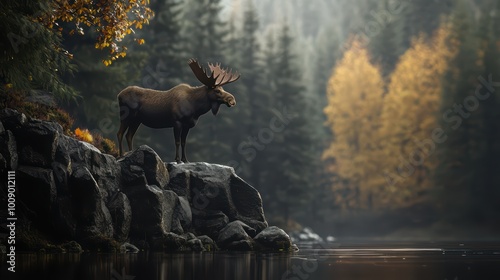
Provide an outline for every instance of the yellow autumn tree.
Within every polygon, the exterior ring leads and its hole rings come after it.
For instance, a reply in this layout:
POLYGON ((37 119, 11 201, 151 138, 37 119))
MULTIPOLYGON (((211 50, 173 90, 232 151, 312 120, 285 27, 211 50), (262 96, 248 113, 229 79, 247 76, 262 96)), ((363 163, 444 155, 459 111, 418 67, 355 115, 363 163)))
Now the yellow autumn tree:
POLYGON ((384 83, 379 69, 371 63, 368 52, 359 41, 353 41, 350 47, 345 53, 343 58, 336 66, 328 83, 327 90, 328 106, 323 110, 327 117, 327 125, 334 135, 334 139, 330 146, 324 151, 323 160, 331 164, 331 168, 340 176, 342 183, 333 186, 333 191, 337 196, 335 201, 345 209, 371 208, 373 194, 370 185, 370 178, 373 178, 378 166, 377 152, 379 148, 379 143, 376 139, 380 125, 380 118, 384 89, 384 83))
POLYGON ((381 142, 383 143, 381 156, 384 160, 384 165, 379 177, 384 179, 381 196, 376 199, 385 205, 404 206, 417 202, 424 197, 431 186, 431 172, 435 169, 436 159, 432 156, 438 143, 434 140, 444 137, 440 131, 437 117, 443 85, 443 75, 448 70, 450 61, 456 53, 457 49, 456 43, 450 40, 450 28, 442 25, 430 39, 423 35, 414 39, 410 48, 403 54, 391 75, 384 102, 382 115, 381 142))

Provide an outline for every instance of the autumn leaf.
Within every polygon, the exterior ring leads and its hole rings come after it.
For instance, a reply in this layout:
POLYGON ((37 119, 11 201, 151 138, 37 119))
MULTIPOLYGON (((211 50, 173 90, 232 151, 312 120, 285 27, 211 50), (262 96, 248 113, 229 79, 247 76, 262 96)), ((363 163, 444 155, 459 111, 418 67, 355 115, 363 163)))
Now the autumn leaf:
MULTIPOLYGON (((73 28, 67 32, 71 35, 77 33, 81 35, 85 33, 79 23, 83 23, 88 27, 94 27, 98 34, 97 40, 94 46, 97 49, 110 49, 110 59, 122 57, 126 55, 115 55, 119 49, 126 50, 121 44, 125 36, 135 33, 132 27, 138 28, 142 28, 144 24, 148 24, 154 13, 148 6, 150 1, 138 0, 119 0, 115 1, 101 0, 77 0, 73 1, 61 0, 54 0, 50 3, 54 6, 50 13, 41 16, 36 19, 49 28, 56 28, 56 32, 62 33, 64 28, 57 25, 58 20, 59 21, 76 23, 73 28)), ((145 44, 143 39, 135 40, 140 44, 145 44)), ((65 28, 71 28, 70 25, 65 25, 65 28)))
POLYGON ((92 143, 93 141, 93 137, 89 131, 88 129, 84 129, 76 128, 75 130, 75 134, 76 138, 82 141, 89 142, 87 143, 92 143))

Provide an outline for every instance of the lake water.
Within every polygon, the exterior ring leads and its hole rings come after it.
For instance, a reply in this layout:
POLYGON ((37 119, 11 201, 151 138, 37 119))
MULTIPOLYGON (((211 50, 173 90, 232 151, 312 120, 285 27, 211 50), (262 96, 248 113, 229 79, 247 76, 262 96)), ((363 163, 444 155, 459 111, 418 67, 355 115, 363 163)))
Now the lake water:
POLYGON ((94 253, 72 254, 17 254, 16 278, 11 273, 6 271, 6 263, 2 260, 0 279, 107 279, 125 280, 156 279, 236 279, 240 280, 251 279, 288 279, 292 280, 305 279, 417 279, 421 280, 436 279, 460 280, 465 279, 500 279, 500 243, 368 243, 352 242, 348 244, 338 243, 323 245, 300 244, 300 252, 288 254, 207 252, 203 253, 177 253, 173 254, 153 253, 123 254, 98 254, 94 253))

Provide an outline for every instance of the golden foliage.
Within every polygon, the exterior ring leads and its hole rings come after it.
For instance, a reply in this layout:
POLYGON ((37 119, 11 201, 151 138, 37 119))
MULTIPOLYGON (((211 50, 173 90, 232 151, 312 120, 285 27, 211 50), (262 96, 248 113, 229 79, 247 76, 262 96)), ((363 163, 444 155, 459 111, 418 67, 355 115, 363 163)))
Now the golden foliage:
POLYGON ((411 48, 404 53, 391 76, 387 94, 384 99, 384 107, 382 115, 383 125, 380 132, 384 144, 383 149, 385 185, 383 195, 380 199, 385 204, 395 203, 399 205, 419 200, 420 196, 428 192, 431 185, 430 171, 435 169, 436 161, 432 154, 435 150, 434 145, 430 143, 433 130, 439 127, 437 116, 443 88, 443 76, 449 68, 450 61, 457 53, 457 42, 450 39, 450 29, 445 26, 438 29, 432 38, 427 38, 422 35, 413 40, 411 48))
MULTIPOLYGON (((99 0, 53 0, 51 2, 53 6, 51 13, 40 16, 37 20, 44 24, 46 27, 54 29, 58 32, 62 32, 62 27, 59 27, 59 22, 70 22, 75 24, 74 29, 69 30, 69 34, 84 34, 84 30, 82 26, 93 27, 98 34, 97 42, 95 44, 95 48, 100 49, 108 49, 110 54, 110 59, 103 61, 106 66, 110 65, 112 61, 125 56, 127 48, 120 45, 122 41, 128 34, 135 33, 133 28, 141 29, 144 24, 148 24, 153 15, 153 11, 148 6, 150 0, 121 0, 117 1, 99 0)), ((134 39, 139 44, 143 44, 145 39, 134 39)))
MULTIPOLYGON (((370 199, 370 190, 367 190, 367 180, 373 172, 377 165, 376 151, 378 144, 376 140, 376 134, 380 125, 379 118, 381 112, 384 89, 383 79, 378 68, 370 63, 368 52, 358 41, 353 41, 350 48, 346 51, 343 58, 337 65, 328 83, 327 93, 328 105, 324 110, 327 117, 327 125, 332 129, 335 139, 323 155, 324 160, 335 158, 335 171, 343 178, 347 179, 352 189, 348 192, 334 189, 334 193, 343 193, 339 200, 345 208, 357 207, 368 204, 370 199)), ((342 189, 346 186, 335 186, 342 189)))
POLYGON ((75 130, 75 134, 76 138, 82 141, 89 142, 87 143, 92 143, 93 141, 93 137, 89 131, 87 130, 89 129, 84 129, 76 128, 75 130))
POLYGON ((324 110, 327 117, 327 124, 333 132, 334 139, 331 144, 324 152, 323 159, 340 178, 339 183, 333 186, 333 191, 337 196, 337 203, 345 209, 378 209, 395 206, 402 207, 416 202, 430 189, 430 176, 429 171, 434 169, 435 161, 430 156, 432 145, 422 145, 423 141, 431 138, 433 129, 438 128, 437 115, 442 89, 442 79, 458 49, 457 42, 450 37, 450 28, 442 26, 431 39, 423 36, 414 39, 411 46, 401 57, 389 79, 386 92, 384 81, 378 68, 370 63, 369 54, 360 42, 354 41, 334 70, 328 84, 327 91, 328 104, 324 110), (409 157, 414 155, 419 150, 422 162, 411 165, 409 157))
POLYGON ((110 154, 116 157, 118 156, 118 151, 116 148, 115 143, 111 140, 102 136, 101 134, 97 133, 93 135, 90 133, 88 129, 84 129, 76 128, 74 133, 76 138, 82 141, 84 141, 92 144, 103 153, 110 154))

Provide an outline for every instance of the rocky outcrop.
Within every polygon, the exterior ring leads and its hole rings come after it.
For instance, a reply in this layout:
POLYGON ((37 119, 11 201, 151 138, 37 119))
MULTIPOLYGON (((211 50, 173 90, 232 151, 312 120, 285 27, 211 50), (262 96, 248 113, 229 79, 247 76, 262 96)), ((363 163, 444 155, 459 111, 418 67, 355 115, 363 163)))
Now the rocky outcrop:
MULTIPOLYGON (((11 109, 0 110, 0 171, 4 175, 6 170, 16 170, 16 194, 19 219, 25 221, 18 228, 20 238, 29 237, 33 231, 59 244, 62 251, 80 251, 79 244, 85 249, 102 248, 113 248, 118 251, 157 250, 167 251, 190 250, 196 251, 231 250, 287 250, 291 248, 289 236, 277 227, 268 227, 259 192, 238 176, 231 167, 200 162, 184 164, 164 163, 154 150, 147 146, 142 146, 118 159, 103 153, 90 144, 64 135, 59 124, 29 118, 11 109)), ((33 240, 26 240, 25 249, 41 248, 33 245, 33 240)))

